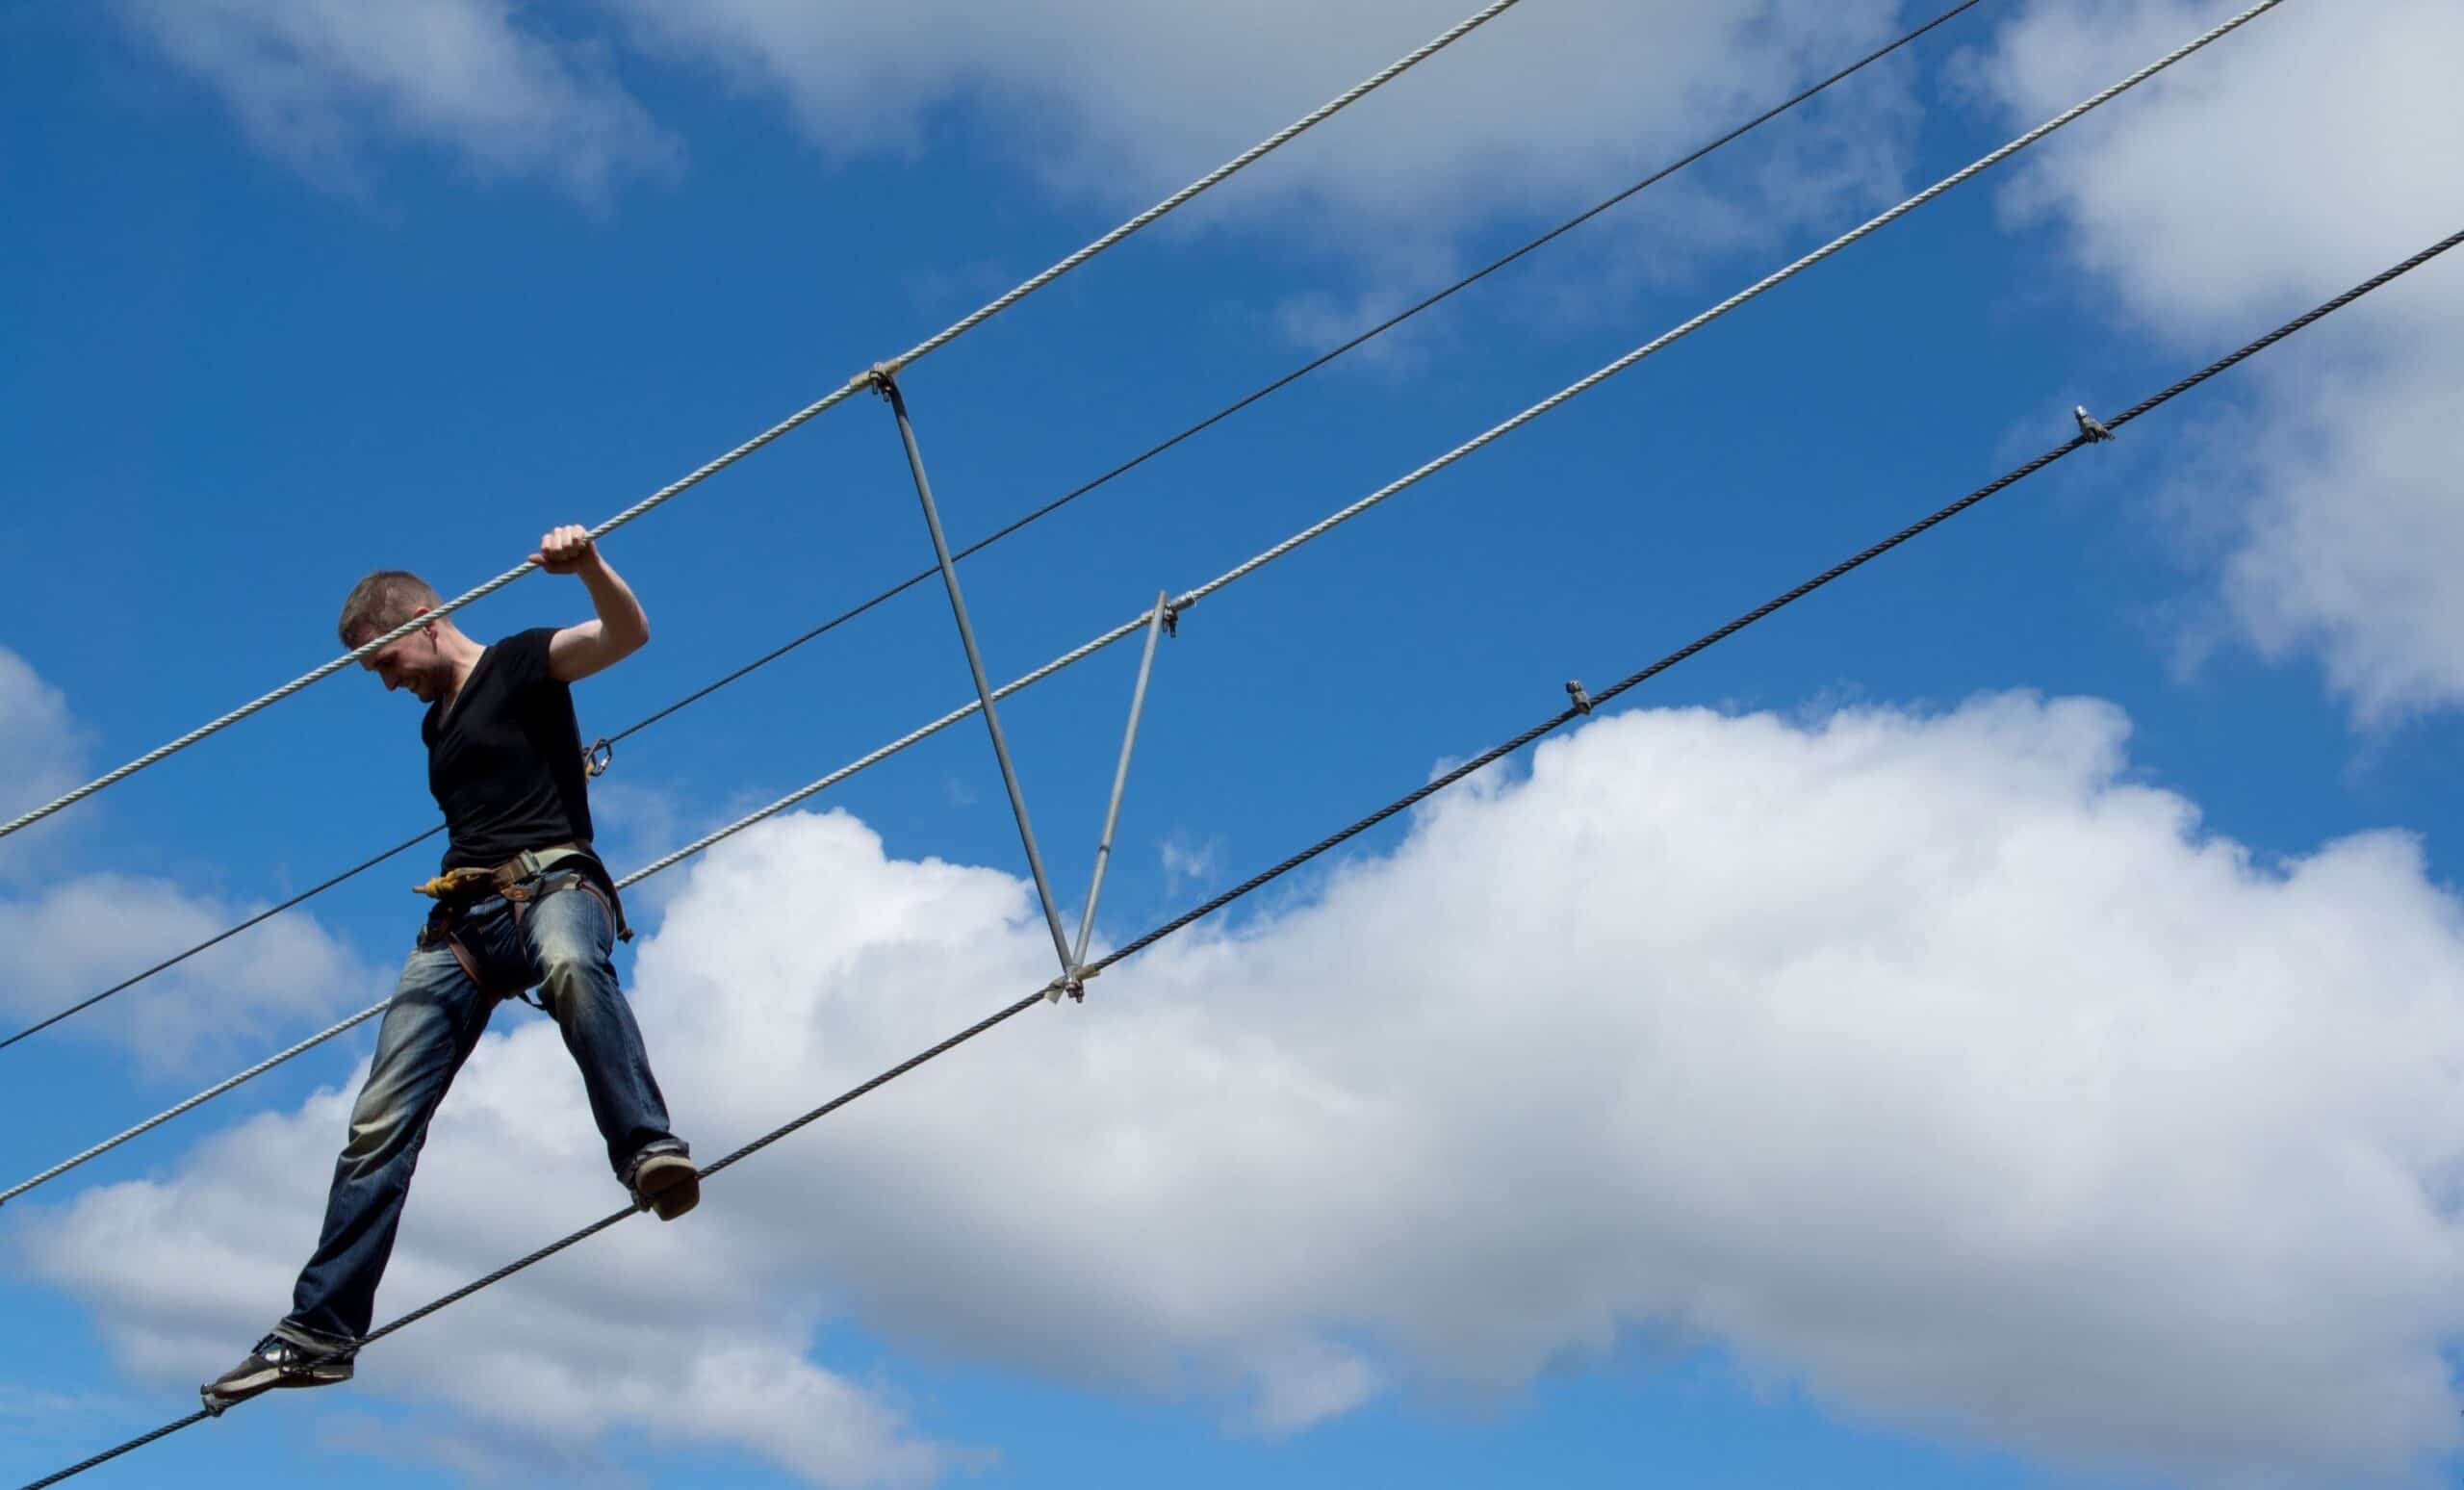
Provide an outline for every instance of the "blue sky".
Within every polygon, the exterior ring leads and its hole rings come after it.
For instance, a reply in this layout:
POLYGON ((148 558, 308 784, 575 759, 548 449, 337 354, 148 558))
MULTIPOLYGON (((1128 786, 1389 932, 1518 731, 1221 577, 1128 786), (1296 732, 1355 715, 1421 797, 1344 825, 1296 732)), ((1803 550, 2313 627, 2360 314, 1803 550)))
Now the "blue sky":
MULTIPOLYGON (((367 1362, 354 1390, 257 1404, 95 1475, 94 1482, 254 1483, 268 1469, 392 1484, 1290 1481, 2044 1484, 2410 1481, 2457 1449, 2442 1350, 2457 1334, 2452 1058, 2464 1050, 2455 758, 2464 618, 2446 577, 2464 525, 2443 450, 2464 271, 2443 261, 1625 699, 1560 751, 1365 839, 1326 865, 744 1166, 689 1223, 546 1265, 367 1362), (2284 1426, 2324 1379, 2378 1403, 2331 1429, 2284 1426)), ((1006 10, 449 1, 376 14, 314 1, 127 3, 6 21, 5 441, 0 752, 12 814, 325 659, 349 580, 398 564, 455 593, 518 562, 548 525, 600 520, 901 350, 1460 17, 1421 0, 1188 15, 1041 0, 1006 10)), ((2291 1, 2173 73, 1191 612, 1160 655, 1101 931, 1115 944, 1559 707, 1567 677, 1602 685, 2067 436, 2071 404, 2116 410, 2455 228, 2435 164, 2464 119, 2426 67, 2456 25, 2428 3, 2291 1)), ((986 533, 1849 60, 1932 10, 1778 1, 1735 22, 1686 8, 1530 0, 1414 74, 902 376, 953 541, 986 533)), ((990 672, 1009 679, 1415 468, 2166 51, 2237 7, 2157 0, 1991 0, 1909 52, 964 566, 990 672)), ((712 1155, 1035 986, 1037 924, 984 732, 970 722, 636 893, 629 967, 680 1126, 712 1155)), ((359 1031, 0 1213, 0 1466, 37 1475, 167 1417, 282 1309, 368 1038, 359 1031)), ((0 1006, 19 1024, 431 823, 413 705, 337 677, 0 847, 0 1006)), ((656 640, 577 695, 585 733, 612 732, 929 560, 889 415, 858 398, 609 538, 656 640)), ((413 925, 414 855, 54 1033, 5 1051, 10 1183, 384 994, 413 925)), ((968 696, 945 604, 922 587, 627 742, 595 799, 621 872, 865 753, 968 696)), ((440 1119, 382 1317, 609 1208, 562 1051, 516 1008, 440 1119)), ((1081 896, 1136 659, 1123 646, 1014 699, 1003 714, 1064 903, 1081 896)), ((578 585, 533 576, 465 614, 480 638, 581 616, 578 585)))

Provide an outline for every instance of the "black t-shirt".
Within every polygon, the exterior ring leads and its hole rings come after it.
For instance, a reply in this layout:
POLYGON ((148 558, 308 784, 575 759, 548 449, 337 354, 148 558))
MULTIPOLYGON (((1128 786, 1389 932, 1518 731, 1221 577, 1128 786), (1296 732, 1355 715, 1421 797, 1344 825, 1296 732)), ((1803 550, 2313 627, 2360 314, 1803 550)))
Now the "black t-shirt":
POLYGON ((423 724, 423 738, 429 751, 429 786, 447 820, 450 839, 442 866, 493 866, 525 852, 566 841, 587 844, 592 836, 584 765, 569 686, 547 674, 551 628, 519 632, 486 648, 449 707, 431 704, 423 724))

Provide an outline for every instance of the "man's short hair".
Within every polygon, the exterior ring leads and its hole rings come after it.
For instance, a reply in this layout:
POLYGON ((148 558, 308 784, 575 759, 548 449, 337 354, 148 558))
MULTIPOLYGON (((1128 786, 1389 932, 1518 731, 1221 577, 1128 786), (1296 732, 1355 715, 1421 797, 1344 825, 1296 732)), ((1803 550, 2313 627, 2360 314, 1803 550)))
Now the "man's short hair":
POLYGON ((343 646, 351 650, 408 622, 423 607, 437 609, 443 603, 435 590, 417 576, 405 571, 381 570, 370 574, 355 583, 343 608, 338 629, 343 646))

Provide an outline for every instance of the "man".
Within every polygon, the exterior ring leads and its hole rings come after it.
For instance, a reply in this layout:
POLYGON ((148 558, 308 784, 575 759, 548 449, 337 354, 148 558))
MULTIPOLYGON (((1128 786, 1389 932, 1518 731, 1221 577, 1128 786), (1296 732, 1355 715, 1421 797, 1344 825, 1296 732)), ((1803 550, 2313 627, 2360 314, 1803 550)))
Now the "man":
MULTIPOLYGON (((243 1362, 200 1390, 210 1412, 275 1387, 319 1387, 348 1379, 392 1249, 413 1170, 432 1115, 500 999, 535 987, 578 1065, 611 1164, 639 1205, 672 1220, 698 1202, 699 1173, 674 1133, 610 960, 614 939, 626 935, 613 883, 592 852, 585 764, 568 685, 622 660, 649 639, 643 607, 578 526, 547 532, 530 560, 550 574, 578 576, 591 596, 597 617, 573 627, 527 630, 484 648, 442 616, 361 659, 363 667, 428 705, 422 732, 429 754, 429 784, 450 833, 440 875, 420 889, 438 898, 381 1024, 372 1068, 355 1105, 334 1175, 321 1236, 295 1287, 293 1309, 243 1362)), ((433 589, 408 573, 382 570, 358 582, 341 613, 340 639, 353 649, 442 604, 433 589)))

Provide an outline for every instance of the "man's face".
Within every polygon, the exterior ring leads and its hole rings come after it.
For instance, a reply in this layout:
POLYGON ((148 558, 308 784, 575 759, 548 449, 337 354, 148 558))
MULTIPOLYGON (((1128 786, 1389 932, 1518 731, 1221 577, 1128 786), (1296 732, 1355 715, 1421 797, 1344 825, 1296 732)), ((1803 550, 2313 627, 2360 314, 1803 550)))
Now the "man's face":
POLYGON ((365 670, 377 674, 389 691, 405 687, 424 703, 432 703, 443 693, 443 661, 432 628, 424 628, 384 646, 359 661, 365 670))

